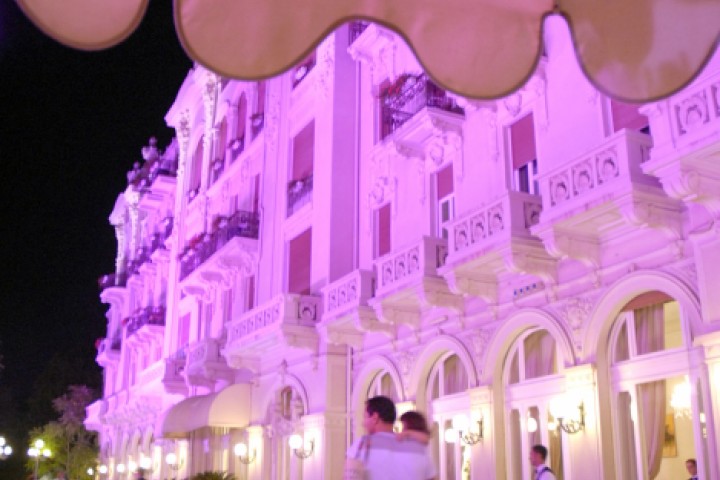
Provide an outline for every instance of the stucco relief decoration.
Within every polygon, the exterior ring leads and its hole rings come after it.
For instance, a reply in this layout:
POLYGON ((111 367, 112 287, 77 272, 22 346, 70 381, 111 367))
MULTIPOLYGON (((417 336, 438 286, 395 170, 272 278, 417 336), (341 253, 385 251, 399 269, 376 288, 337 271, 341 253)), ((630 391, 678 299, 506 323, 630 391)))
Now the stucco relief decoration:
POLYGON ((581 338, 584 325, 589 316, 593 306, 593 300, 587 297, 577 297, 568 299, 560 309, 561 316, 569 328, 572 333, 575 348, 579 351, 582 349, 581 338))
MULTIPOLYGON (((647 101, 666 96, 686 85, 700 70, 714 50, 720 29, 720 1, 690 2, 679 0, 659 0, 651 2, 589 2, 582 0, 519 0, 510 4, 493 0, 454 0, 419 3, 413 0, 355 0, 338 2, 334 0, 303 0, 290 10, 284 0, 218 0, 211 2, 200 0, 174 0, 175 25, 181 42, 189 56, 206 67, 226 77, 250 80, 274 76, 299 63, 308 50, 338 25, 356 17, 375 20, 402 34, 432 77, 445 88, 471 98, 501 98, 522 86, 530 76, 541 54, 542 24, 546 14, 569 24, 577 58, 589 80, 602 91, 624 100, 647 101)), ((43 0, 17 0, 23 11, 43 31, 64 44, 87 50, 107 48, 124 40, 137 28, 147 8, 148 0, 66 0, 62 2, 43 0)))
POLYGON ((406 388, 409 383, 410 377, 415 361, 416 357, 416 353, 410 350, 399 350, 395 355, 394 359, 396 363, 404 385, 406 388))
POLYGON ((313 299, 306 297, 302 297, 298 303, 298 307, 297 318, 302 321, 309 322, 314 322, 317 318, 317 305, 313 299))
POLYGON ((615 148, 610 148, 596 155, 595 159, 596 165, 598 184, 604 184, 619 176, 619 165, 617 156, 617 152, 615 148))
POLYGON ((519 92, 511 95, 503 99, 502 102, 503 105, 507 111, 512 117, 516 117, 520 113, 522 106, 522 96, 519 92))
POLYGON ((590 160, 585 160, 572 166, 573 190, 574 196, 580 195, 590 190, 594 187, 594 177, 590 160))
POLYGON ((489 227, 489 235, 493 235, 496 234, 504 229, 504 214, 503 210, 502 205, 497 205, 488 209, 489 227))
POLYGON ((491 330, 484 328, 486 329, 480 329, 475 331, 470 338, 472 347, 474 353, 476 358, 481 359, 483 358, 488 345, 491 338, 492 332, 491 330))
POLYGON ((554 206, 564 202, 570 198, 569 180, 567 172, 563 172, 550 178, 549 183, 551 205, 554 206))
POLYGON ((542 210, 542 205, 539 203, 527 202, 523 202, 523 210, 525 223, 525 228, 530 228, 530 227, 539 223, 542 210))
POLYGON ((334 76, 334 52, 335 44, 334 37, 331 36, 325 39, 318 49, 318 59, 315 68, 315 89, 321 99, 326 100, 329 98, 334 76))
POLYGON ((709 122, 708 109, 708 104, 705 92, 701 91, 690 96, 681 101, 675 108, 678 125, 678 130, 681 135, 685 134, 709 122))

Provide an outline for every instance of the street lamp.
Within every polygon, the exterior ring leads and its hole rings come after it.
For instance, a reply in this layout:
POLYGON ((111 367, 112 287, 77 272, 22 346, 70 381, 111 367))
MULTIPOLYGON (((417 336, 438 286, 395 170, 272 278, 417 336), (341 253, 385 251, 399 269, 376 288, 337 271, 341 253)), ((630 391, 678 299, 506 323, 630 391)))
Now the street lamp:
POLYGON ((4 460, 12 454, 12 448, 11 446, 7 444, 5 437, 1 436, 0 437, 0 460, 4 460))
POLYGON ((37 439, 34 443, 32 447, 28 449, 27 455, 35 459, 34 476, 34 480, 38 480, 38 476, 39 464, 41 458, 47 458, 51 457, 52 453, 49 448, 45 448, 45 442, 41 439, 37 439))

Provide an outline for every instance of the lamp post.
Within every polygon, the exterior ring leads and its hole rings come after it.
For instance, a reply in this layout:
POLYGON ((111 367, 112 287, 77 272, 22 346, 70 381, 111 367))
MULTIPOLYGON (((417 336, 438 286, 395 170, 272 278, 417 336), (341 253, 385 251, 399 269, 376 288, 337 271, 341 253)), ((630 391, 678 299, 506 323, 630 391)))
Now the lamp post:
POLYGON ((32 447, 28 449, 27 455, 35 459, 34 476, 34 480, 38 480, 38 476, 39 464, 41 458, 47 458, 51 457, 52 453, 49 448, 45 448, 45 444, 42 439, 38 439, 34 442, 32 447))
POLYGON ((5 437, 1 436, 0 437, 0 460, 4 460, 9 457, 12 453, 12 448, 11 446, 7 444, 5 437))

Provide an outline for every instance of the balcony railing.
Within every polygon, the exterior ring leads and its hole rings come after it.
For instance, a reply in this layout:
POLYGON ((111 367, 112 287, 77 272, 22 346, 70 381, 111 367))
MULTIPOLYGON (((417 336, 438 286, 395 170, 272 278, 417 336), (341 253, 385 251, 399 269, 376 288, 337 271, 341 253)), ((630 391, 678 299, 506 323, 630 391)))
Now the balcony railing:
MULTIPOLYGON (((718 141, 720 129, 720 70, 716 70, 713 74, 705 78, 701 78, 668 100, 670 120, 662 118, 671 125, 673 141, 668 143, 679 149, 686 147, 696 148, 718 141)), ((657 139, 661 141, 665 139, 657 139)))
POLYGON ((375 279, 372 271, 364 270, 356 270, 330 284, 323 289, 324 297, 324 317, 336 317, 345 313, 362 305, 367 305, 367 301, 374 296, 375 290, 375 279))
POLYGON ((455 100, 447 95, 446 91, 433 83, 425 74, 416 75, 404 74, 394 84, 386 88, 381 94, 382 115, 381 138, 385 138, 399 128, 424 108, 434 108, 464 116, 464 110, 458 106, 455 100))
POLYGON ((393 290, 404 287, 425 276, 437 276, 437 269, 445 265, 448 252, 447 244, 445 240, 433 237, 423 237, 422 241, 415 245, 394 251, 374 261, 378 285, 375 297, 382 296, 393 290))
POLYGON ((117 273, 107 274, 99 277, 98 282, 98 286, 100 290, 104 290, 104 289, 117 286, 122 287, 126 286, 127 278, 127 274, 123 272, 121 273, 117 273))
POLYGON ((172 177, 177 176, 177 158, 170 158, 159 157, 151 162, 147 162, 141 167, 135 168, 128 173, 128 182, 135 190, 143 192, 148 190, 152 185, 156 178, 161 175, 172 177))
POLYGON ((291 216, 312 200, 313 184, 313 176, 311 175, 303 179, 293 181, 289 183, 287 191, 287 217, 291 216))
POLYGON ((362 34, 370 24, 370 22, 364 21, 352 21, 349 25, 349 41, 348 45, 352 45, 362 34))
POLYGON ((260 112, 254 114, 250 117, 252 136, 253 140, 261 133, 264 127, 265 120, 265 116, 264 112, 260 112))
POLYGON ((259 217, 258 212, 238 211, 229 217, 222 217, 217 220, 217 226, 214 231, 197 237, 180 255, 180 280, 185 278, 233 238, 238 237, 257 239, 259 234, 259 217))
POLYGON ((146 325, 165 326, 165 307, 154 307, 150 306, 142 309, 135 315, 129 318, 127 322, 127 336, 131 335, 141 328, 146 325))
POLYGON ((456 258, 460 258, 478 253, 498 241, 507 238, 511 235, 530 236, 529 228, 538 223, 542 210, 542 202, 540 196, 521 192, 511 191, 498 200, 469 213, 450 222, 449 227, 449 263, 454 262, 456 258))
POLYGON ((656 186, 658 181, 642 173, 641 164, 647 160, 652 141, 648 135, 628 130, 621 130, 611 137, 599 147, 590 152, 575 159, 562 167, 542 176, 540 182, 543 201, 543 210, 555 217, 566 211, 581 207, 586 211, 589 203, 602 201, 605 196, 613 194, 619 186, 634 183, 646 184, 656 186))
POLYGON ((294 325, 314 327, 321 315, 321 299, 317 297, 292 294, 284 294, 276 297, 270 301, 253 309, 228 325, 227 334, 227 342, 228 346, 241 339, 272 325, 294 325))

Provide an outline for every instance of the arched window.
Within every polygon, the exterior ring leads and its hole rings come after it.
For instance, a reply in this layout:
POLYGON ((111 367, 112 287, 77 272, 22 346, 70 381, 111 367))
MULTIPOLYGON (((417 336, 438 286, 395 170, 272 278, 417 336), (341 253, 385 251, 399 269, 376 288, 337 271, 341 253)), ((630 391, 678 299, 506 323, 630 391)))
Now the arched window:
POLYGON ((697 458, 702 479, 707 467, 704 435, 706 415, 704 411, 698 371, 693 371, 687 352, 691 341, 683 335, 682 312, 678 302, 659 292, 650 292, 638 297, 625 306, 614 323, 609 342, 611 365, 610 375, 612 388, 611 409, 614 424, 612 431, 615 447, 616 477, 629 479, 644 478, 650 479, 675 477, 683 472, 685 458, 697 458))
POLYGON ((439 478, 443 480, 464 480, 470 478, 470 457, 471 451, 469 446, 457 442, 449 443, 444 441, 443 432, 452 428, 452 418, 459 413, 466 413, 456 411, 452 397, 465 392, 469 388, 468 374, 463 363, 456 353, 447 353, 440 357, 433 367, 428 378, 427 393, 428 405, 427 409, 429 419, 436 423, 438 434, 432 436, 431 442, 436 464, 438 466, 439 478))
POLYGON ((505 401, 506 449, 507 478, 515 480, 530 478, 532 474, 527 459, 533 445, 542 444, 549 448, 549 464, 559 480, 564 478, 562 443, 562 437, 557 428, 555 420, 549 413, 549 407, 554 395, 564 389, 564 378, 559 374, 562 368, 555 339, 547 330, 535 328, 527 330, 520 335, 509 350, 504 366, 503 374, 505 401))
POLYGON ((378 373, 372 381, 368 390, 367 398, 371 398, 380 395, 385 396, 391 399, 396 403, 399 401, 399 398, 395 384, 392 377, 389 373, 383 371, 378 373))

